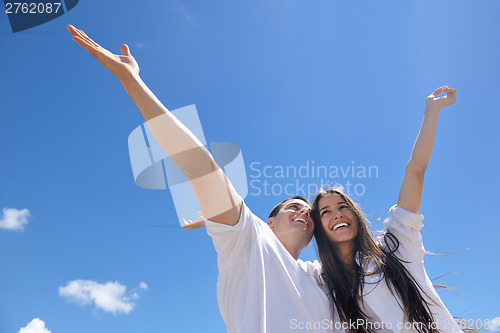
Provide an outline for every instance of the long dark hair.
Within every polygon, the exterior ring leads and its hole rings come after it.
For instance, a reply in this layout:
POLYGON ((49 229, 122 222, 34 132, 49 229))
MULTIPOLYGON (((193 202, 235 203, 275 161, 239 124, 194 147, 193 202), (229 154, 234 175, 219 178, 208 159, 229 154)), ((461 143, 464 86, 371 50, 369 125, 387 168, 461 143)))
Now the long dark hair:
MULTIPOLYGON (((314 235, 316 240, 318 253, 323 269, 322 277, 334 306, 332 311, 335 318, 335 308, 340 320, 344 322, 362 320, 366 322, 367 316, 360 307, 363 301, 363 294, 364 276, 382 273, 391 293, 397 300, 405 315, 405 320, 418 325, 411 325, 420 333, 437 332, 436 325, 429 307, 431 302, 435 303, 425 292, 415 279, 404 266, 405 261, 396 256, 396 252, 399 246, 399 241, 394 235, 387 231, 382 234, 383 241, 379 243, 385 245, 377 245, 370 234, 366 225, 367 221, 359 206, 353 201, 338 186, 330 189, 320 191, 315 198, 312 207, 312 215, 315 225, 314 235), (358 234, 355 240, 355 254, 352 264, 355 268, 354 276, 332 249, 331 245, 323 229, 319 213, 319 201, 324 195, 337 194, 342 197, 356 217, 358 228, 358 234), (372 272, 365 272, 363 263, 368 261, 374 262, 376 269, 372 272), (359 264, 355 262, 357 257, 359 264)), ((351 332, 366 333, 375 331, 368 325, 363 326, 357 326, 357 330, 351 330, 351 332)))

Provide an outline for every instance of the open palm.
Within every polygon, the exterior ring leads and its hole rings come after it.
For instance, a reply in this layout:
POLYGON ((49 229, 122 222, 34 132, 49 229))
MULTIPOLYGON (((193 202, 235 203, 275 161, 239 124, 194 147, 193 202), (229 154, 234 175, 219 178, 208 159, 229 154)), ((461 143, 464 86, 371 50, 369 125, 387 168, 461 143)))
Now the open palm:
POLYGON ((127 45, 123 44, 120 48, 122 55, 117 55, 102 47, 86 35, 83 31, 78 29, 71 25, 68 25, 67 28, 73 36, 73 40, 78 43, 90 53, 106 68, 112 73, 121 81, 132 75, 133 76, 139 74, 139 65, 131 54, 127 45))

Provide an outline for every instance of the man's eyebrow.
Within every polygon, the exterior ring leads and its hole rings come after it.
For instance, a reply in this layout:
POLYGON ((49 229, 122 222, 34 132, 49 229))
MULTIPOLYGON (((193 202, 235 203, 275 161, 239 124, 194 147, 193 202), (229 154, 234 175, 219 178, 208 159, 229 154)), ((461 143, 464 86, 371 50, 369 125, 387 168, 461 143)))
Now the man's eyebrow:
POLYGON ((306 208, 310 209, 310 206, 309 206, 304 203, 305 204, 298 202, 290 202, 292 203, 288 203, 285 207, 287 208, 295 206, 295 207, 300 208, 306 207, 306 208))

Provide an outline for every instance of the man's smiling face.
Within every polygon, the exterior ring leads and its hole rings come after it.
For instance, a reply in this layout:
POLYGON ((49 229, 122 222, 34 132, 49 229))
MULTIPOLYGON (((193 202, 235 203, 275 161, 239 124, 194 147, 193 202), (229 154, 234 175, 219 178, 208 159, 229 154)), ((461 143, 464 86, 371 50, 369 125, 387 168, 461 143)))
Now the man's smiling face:
POLYGON ((272 217, 268 219, 268 224, 276 235, 280 240, 291 237, 307 244, 309 243, 312 237, 314 229, 314 224, 310 215, 310 208, 309 204, 302 200, 298 199, 288 199, 282 206, 276 216, 272 217))

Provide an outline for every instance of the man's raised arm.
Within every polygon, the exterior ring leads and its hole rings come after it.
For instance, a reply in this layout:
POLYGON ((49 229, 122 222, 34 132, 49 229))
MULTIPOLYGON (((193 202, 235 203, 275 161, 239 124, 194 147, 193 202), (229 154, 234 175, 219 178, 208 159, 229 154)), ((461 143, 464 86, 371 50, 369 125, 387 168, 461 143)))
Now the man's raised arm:
POLYGON ((127 45, 121 45, 121 55, 116 55, 98 45, 82 31, 68 24, 67 28, 73 36, 73 40, 77 42, 96 58, 100 63, 119 79, 127 92, 139 109, 157 143, 176 165, 180 167, 193 189, 204 216, 212 221, 230 225, 235 225, 238 221, 242 205, 242 200, 222 170, 217 164, 208 150, 189 129, 180 122, 156 97, 141 79, 139 75, 139 66, 131 54, 127 45))

